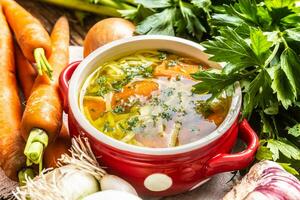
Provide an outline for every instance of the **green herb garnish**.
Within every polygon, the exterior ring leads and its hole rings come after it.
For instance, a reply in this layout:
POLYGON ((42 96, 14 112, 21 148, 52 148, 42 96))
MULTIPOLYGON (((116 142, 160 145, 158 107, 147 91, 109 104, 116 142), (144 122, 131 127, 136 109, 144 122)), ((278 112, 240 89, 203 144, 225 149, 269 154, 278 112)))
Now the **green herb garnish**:
POLYGON ((203 42, 202 45, 206 48, 205 52, 212 55, 211 60, 219 62, 223 62, 227 63, 223 70, 219 70, 200 71, 192 75, 193 78, 202 81, 194 86, 194 93, 211 93, 213 99, 223 93, 224 89, 229 93, 235 86, 235 82, 239 81, 243 92, 243 102, 242 117, 250 119, 261 137, 261 146, 258 151, 257 156, 258 160, 267 159, 290 164, 289 167, 296 172, 300 170, 300 141, 294 138, 299 136, 298 125, 300 121, 299 115, 300 111, 299 107, 300 87, 300 56, 299 58, 300 30, 299 21, 300 9, 295 6, 295 1, 276 1, 268 0, 256 2, 255 0, 239 0, 238 3, 224 6, 212 15, 211 26, 217 29, 218 33, 213 39, 203 42))

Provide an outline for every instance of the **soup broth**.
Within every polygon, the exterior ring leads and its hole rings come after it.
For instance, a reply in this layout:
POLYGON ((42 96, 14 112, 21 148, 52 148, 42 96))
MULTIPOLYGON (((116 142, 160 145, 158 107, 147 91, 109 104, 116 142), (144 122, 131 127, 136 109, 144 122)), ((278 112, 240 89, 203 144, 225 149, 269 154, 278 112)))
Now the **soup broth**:
POLYGON ((209 102, 205 101, 211 96, 209 94, 201 95, 192 93, 192 86, 196 83, 189 74, 208 69, 195 60, 190 58, 161 51, 140 51, 131 55, 123 57, 119 59, 108 62, 102 65, 87 79, 82 92, 83 96, 80 108, 90 123, 102 133, 125 143, 136 145, 156 148, 173 147, 190 143, 196 141, 212 132, 222 123, 226 116, 231 102, 229 97, 216 100, 209 102))

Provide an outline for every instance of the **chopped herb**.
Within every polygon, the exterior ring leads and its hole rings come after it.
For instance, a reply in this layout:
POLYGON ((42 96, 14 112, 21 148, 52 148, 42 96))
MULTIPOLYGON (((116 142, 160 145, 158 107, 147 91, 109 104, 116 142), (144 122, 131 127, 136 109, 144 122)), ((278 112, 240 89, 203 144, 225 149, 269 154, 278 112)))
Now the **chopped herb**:
POLYGON ((173 67, 177 65, 178 64, 176 60, 170 60, 167 64, 168 67, 173 67))
POLYGON ((160 115, 162 118, 167 120, 168 121, 172 119, 172 115, 168 112, 162 112, 160 115))
POLYGON ((200 128, 191 128, 190 131, 194 133, 196 132, 200 132, 200 128))
POLYGON ((181 76, 179 75, 175 77, 177 78, 174 80, 179 81, 181 80, 181 76))
POLYGON ((162 92, 164 93, 169 97, 173 95, 174 93, 175 88, 168 88, 162 92))
POLYGON ((136 117, 130 118, 127 123, 129 127, 127 128, 130 130, 131 130, 138 125, 139 120, 137 116, 136 117))
POLYGON ((169 108, 169 106, 167 104, 163 103, 162 106, 164 110, 168 110, 169 108))
POLYGON ((112 86, 114 89, 114 91, 119 92, 122 90, 123 86, 127 84, 127 83, 124 82, 124 80, 122 81, 116 81, 112 82, 112 86))
POLYGON ((196 104, 195 110, 198 114, 202 115, 206 118, 212 114, 214 113, 212 109, 212 107, 211 102, 203 101, 197 101, 196 104))
POLYGON ((178 98, 180 103, 182 103, 182 93, 180 92, 176 93, 178 94, 178 98))
POLYGON ((165 60, 167 57, 167 53, 165 52, 159 52, 159 55, 158 56, 160 60, 165 60))
POLYGON ((152 115, 153 124, 155 127, 158 120, 158 116, 154 115, 152 115))
POLYGON ((154 105, 159 105, 161 102, 161 100, 156 96, 151 99, 151 104, 154 105))
POLYGON ((103 96, 108 93, 110 91, 109 88, 105 87, 100 87, 98 91, 96 93, 97 96, 105 97, 103 96))
POLYGON ((103 127, 103 131, 106 132, 111 132, 115 129, 114 128, 110 126, 109 122, 105 122, 103 127))
POLYGON ((115 113, 122 113, 126 110, 125 109, 123 106, 119 105, 118 106, 117 105, 113 111, 115 113))
POLYGON ((100 84, 101 85, 107 83, 107 78, 104 76, 100 76, 96 79, 96 83, 100 84))

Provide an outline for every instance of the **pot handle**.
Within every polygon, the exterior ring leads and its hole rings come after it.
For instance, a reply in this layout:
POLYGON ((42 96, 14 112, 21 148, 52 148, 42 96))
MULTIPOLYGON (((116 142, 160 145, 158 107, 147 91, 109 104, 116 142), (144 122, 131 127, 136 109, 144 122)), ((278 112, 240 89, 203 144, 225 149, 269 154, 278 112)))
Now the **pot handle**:
POLYGON ((241 139, 247 144, 247 148, 244 151, 237 153, 230 154, 224 153, 219 154, 208 160, 206 167, 207 173, 210 177, 211 176, 218 173, 230 171, 240 170, 245 168, 250 165, 253 161, 255 156, 256 151, 259 145, 259 141, 258 137, 255 132, 251 127, 246 119, 244 119, 239 125, 238 129, 240 134, 241 139))
POLYGON ((59 83, 61 94, 63 98, 63 108, 66 113, 68 113, 68 95, 69 81, 71 78, 74 72, 80 63, 82 61, 75 61, 68 65, 61 73, 59 79, 59 83))

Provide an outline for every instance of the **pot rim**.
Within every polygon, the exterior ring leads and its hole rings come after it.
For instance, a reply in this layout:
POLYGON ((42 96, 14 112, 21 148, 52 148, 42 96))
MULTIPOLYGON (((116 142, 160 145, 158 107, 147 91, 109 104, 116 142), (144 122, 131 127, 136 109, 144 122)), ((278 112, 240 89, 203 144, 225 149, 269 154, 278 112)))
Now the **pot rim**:
POLYGON ((137 42, 145 40, 167 41, 177 43, 178 43, 195 48, 202 52, 205 48, 199 44, 188 40, 172 36, 152 35, 147 35, 145 36, 136 36, 115 41, 105 45, 97 49, 84 59, 81 62, 73 74, 69 83, 68 99, 69 101, 69 109, 72 113, 77 123, 90 135, 99 141, 107 145, 120 150, 133 153, 152 155, 171 155, 189 152, 200 148, 218 139, 233 125, 238 116, 240 111, 242 98, 240 85, 236 84, 235 91, 232 96, 232 100, 230 108, 226 117, 218 128, 206 136, 194 142, 175 147, 167 148, 160 148, 142 147, 128 144, 117 140, 102 133, 93 126, 89 122, 81 111, 79 104, 79 97, 80 93, 76 88, 81 88, 87 77, 83 78, 82 84, 78 81, 83 72, 93 65, 89 65, 89 63, 109 49, 118 47, 128 43, 137 42))

